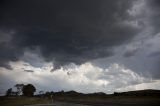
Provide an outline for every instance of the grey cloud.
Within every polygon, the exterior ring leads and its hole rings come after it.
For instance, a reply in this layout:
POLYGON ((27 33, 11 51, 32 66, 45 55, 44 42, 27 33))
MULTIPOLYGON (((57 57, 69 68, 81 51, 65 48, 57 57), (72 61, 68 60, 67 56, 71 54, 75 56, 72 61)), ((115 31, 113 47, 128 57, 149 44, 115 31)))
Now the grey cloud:
POLYGON ((35 71, 31 70, 25 70, 23 71, 33 73, 35 71))
MULTIPOLYGON (((115 55, 111 57, 95 60, 93 62, 94 64, 104 68, 108 67, 108 64, 115 63, 121 64, 139 74, 149 78, 155 79, 159 79, 160 73, 159 71, 160 69, 159 65, 160 61, 160 52, 159 54, 160 46, 160 36, 158 35, 152 35, 145 39, 137 39, 133 42, 131 42, 127 45, 123 45, 118 48, 116 48, 115 55), (129 51, 129 55, 130 54, 130 50, 132 55, 132 51, 136 50, 135 54, 133 51, 133 55, 127 58, 124 57, 124 54, 129 51), (143 40, 143 43, 140 42, 143 40), (138 43, 139 42, 141 43, 138 43)), ((148 34, 146 33, 145 33, 146 35, 148 34)))
POLYGON ((54 61, 54 65, 58 68, 62 65, 65 65, 72 62, 78 64, 95 59, 100 58, 108 57, 113 55, 112 47, 120 45, 125 43, 131 40, 139 31, 138 29, 130 25, 122 25, 118 22, 127 20, 128 15, 127 11, 132 5, 132 1, 124 0, 118 0, 120 1, 112 0, 99 0, 101 1, 91 0, 88 1, 84 0, 77 1, 71 0, 67 1, 63 0, 53 1, 46 1, 40 0, 26 1, 28 0, 20 1, 21 0, 13 1, 7 0, 2 3, 1 12, 2 16, 0 22, 0 28, 7 30, 15 30, 16 33, 12 34, 12 39, 7 50, 2 50, 7 52, 7 55, 15 59, 5 58, 0 54, 0 61, 6 61, 5 63, 18 60, 20 55, 23 55, 24 49, 28 48, 30 49, 39 48, 42 55, 46 61, 54 61), (12 53, 8 52, 12 51, 12 53))
POLYGON ((22 53, 20 52, 19 52, 18 48, 12 47, 11 46, 11 45, 4 43, 0 43, 0 66, 3 67, 10 69, 11 69, 11 67, 8 62, 9 61, 14 61, 18 60, 18 56, 22 53))
POLYGON ((160 51, 155 51, 157 52, 153 52, 148 55, 150 57, 160 57, 160 51))
POLYGON ((150 18, 151 23, 154 28, 153 27, 154 32, 154 36, 155 35, 160 32, 159 29, 160 31, 160 19, 157 17, 160 17, 160 11, 159 13, 160 9, 160 1, 158 0, 148 0, 148 7, 149 7, 151 11, 150 10, 151 14, 150 12, 151 15, 150 16, 151 20, 150 18))
POLYGON ((133 56, 138 52, 139 48, 134 49, 130 50, 129 50, 124 53, 124 57, 129 57, 133 56))

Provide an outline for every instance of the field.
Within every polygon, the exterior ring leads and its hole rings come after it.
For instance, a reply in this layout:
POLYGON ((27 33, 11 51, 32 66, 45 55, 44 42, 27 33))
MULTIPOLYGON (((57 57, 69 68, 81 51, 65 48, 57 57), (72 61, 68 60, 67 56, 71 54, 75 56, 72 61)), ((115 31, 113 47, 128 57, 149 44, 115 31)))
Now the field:
POLYGON ((44 99, 33 97, 0 97, 0 106, 22 106, 32 104, 48 104, 52 102, 48 99, 44 99))
MULTIPOLYGON (((53 104, 49 106, 82 106, 86 105, 93 106, 160 106, 160 91, 158 90, 144 90, 142 91, 134 91, 128 92, 116 93, 109 95, 102 93, 85 94, 76 92, 75 91, 63 92, 48 92, 44 94, 40 95, 36 95, 35 97, 22 97, 24 96, 18 97, 0 97, 0 106, 23 106, 32 104, 45 104, 45 106, 47 106, 46 104, 53 104), (52 103, 51 96, 53 97, 53 101, 52 103), (77 104, 82 104, 80 105, 75 105, 77 104)), ((40 105, 42 106, 44 105, 40 105)))
POLYGON ((59 98, 55 99, 58 101, 73 103, 84 104, 94 106, 109 106, 107 105, 112 106, 112 105, 117 106, 138 106, 136 105, 141 106, 160 106, 160 98, 158 97, 137 97, 123 96, 120 96, 116 97, 80 97, 82 98, 78 97, 73 97, 67 98, 69 97, 59 98))
MULTIPOLYGON (((130 97, 126 96, 124 97, 120 96, 116 97, 88 97, 90 96, 80 97, 73 96, 68 97, 62 96, 64 97, 57 97, 55 98, 53 104, 51 101, 50 99, 45 99, 34 97, 17 97, 1 98, 0 101, 0 106, 21 106, 37 104, 44 104, 47 106, 46 104, 50 104, 52 103, 53 105, 54 106, 86 106, 84 105, 93 106, 160 106, 160 98, 158 97, 130 97), (81 105, 75 105, 77 104, 83 104, 81 105)), ((40 105, 42 106, 44 105, 40 105)))

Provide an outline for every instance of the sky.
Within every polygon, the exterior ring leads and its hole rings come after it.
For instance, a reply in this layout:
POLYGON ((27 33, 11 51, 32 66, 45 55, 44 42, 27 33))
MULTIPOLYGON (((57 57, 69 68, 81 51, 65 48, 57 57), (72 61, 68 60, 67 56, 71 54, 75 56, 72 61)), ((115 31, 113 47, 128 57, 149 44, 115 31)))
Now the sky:
POLYGON ((26 84, 31 83, 37 88, 37 91, 58 91, 62 90, 66 91, 73 90, 84 93, 101 92, 110 93, 117 92, 121 92, 133 90, 152 89, 160 89, 160 19, 160 0, 80 0, 31 0, 33 1, 25 0, 1 0, 0 3, 0 77, 0 94, 4 94, 7 89, 12 87, 18 83, 22 83, 26 84))

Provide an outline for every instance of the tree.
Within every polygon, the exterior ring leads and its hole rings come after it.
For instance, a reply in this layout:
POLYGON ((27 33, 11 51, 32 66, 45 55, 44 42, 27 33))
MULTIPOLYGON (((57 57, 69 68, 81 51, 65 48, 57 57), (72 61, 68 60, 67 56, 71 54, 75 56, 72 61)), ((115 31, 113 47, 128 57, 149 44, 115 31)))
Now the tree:
POLYGON ((6 92, 6 96, 11 96, 12 92, 12 88, 8 89, 6 92))
POLYGON ((24 86, 24 84, 17 84, 14 86, 18 89, 17 90, 18 95, 20 95, 24 86))
POLYGON ((29 85, 24 85, 23 89, 22 90, 24 96, 33 96, 33 95, 36 90, 36 88, 31 84, 27 84, 29 85))
POLYGON ((39 95, 43 95, 44 93, 44 91, 39 91, 39 95))

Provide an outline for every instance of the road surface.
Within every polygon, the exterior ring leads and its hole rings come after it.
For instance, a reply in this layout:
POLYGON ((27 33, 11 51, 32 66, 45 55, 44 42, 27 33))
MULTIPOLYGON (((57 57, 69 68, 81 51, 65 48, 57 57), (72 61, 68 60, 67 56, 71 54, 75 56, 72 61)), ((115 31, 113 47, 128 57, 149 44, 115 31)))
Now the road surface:
POLYGON ((106 103, 102 104, 104 103, 100 104, 102 103, 96 104, 87 105, 81 104, 70 103, 60 102, 55 102, 51 104, 43 104, 29 105, 24 105, 27 106, 160 106, 159 104, 104 104, 106 103))
POLYGON ((55 102, 52 104, 43 104, 29 105, 24 105, 27 106, 91 106, 89 105, 76 104, 70 103, 59 102, 55 102))

